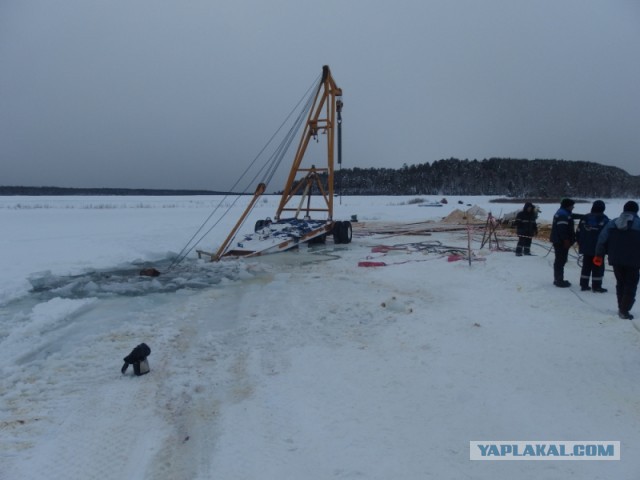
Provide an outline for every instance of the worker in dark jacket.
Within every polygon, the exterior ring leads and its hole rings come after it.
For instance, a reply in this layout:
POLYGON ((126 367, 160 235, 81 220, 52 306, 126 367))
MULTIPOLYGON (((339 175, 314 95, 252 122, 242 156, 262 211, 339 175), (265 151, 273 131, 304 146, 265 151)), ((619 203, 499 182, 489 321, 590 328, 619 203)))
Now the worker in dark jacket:
POLYGON ((564 267, 567 262, 569 250, 576 241, 574 221, 572 217, 572 213, 575 203, 572 199, 566 198, 561 201, 561 206, 554 216, 551 229, 550 240, 554 247, 555 257, 553 268, 554 268, 554 285, 563 288, 569 287, 571 283, 564 279, 564 267))
POLYGON ((593 264, 602 265, 604 254, 608 255, 609 263, 613 268, 616 279, 616 292, 618 304, 618 316, 623 319, 634 319, 630 312, 634 303, 638 284, 640 277, 640 219, 638 215, 638 203, 629 200, 624 206, 622 214, 617 218, 609 221, 600 234, 596 248, 596 255, 593 260, 593 264))
POLYGON ((531 255, 530 249, 531 247, 532 239, 537 233, 537 225, 536 221, 537 217, 537 212, 535 207, 531 202, 526 202, 521 212, 516 215, 515 224, 518 237, 518 242, 516 248, 516 256, 531 255))
POLYGON ((593 292, 604 293, 608 291, 602 287, 604 271, 604 265, 596 265, 592 262, 595 255, 596 247, 600 233, 610 220, 604 213, 605 209, 605 203, 601 200, 597 200, 592 204, 591 213, 584 215, 578 223, 577 234, 577 242, 579 246, 579 253, 583 255, 580 282, 581 290, 586 291, 591 289, 593 292), (589 284, 591 278, 591 288, 589 284))

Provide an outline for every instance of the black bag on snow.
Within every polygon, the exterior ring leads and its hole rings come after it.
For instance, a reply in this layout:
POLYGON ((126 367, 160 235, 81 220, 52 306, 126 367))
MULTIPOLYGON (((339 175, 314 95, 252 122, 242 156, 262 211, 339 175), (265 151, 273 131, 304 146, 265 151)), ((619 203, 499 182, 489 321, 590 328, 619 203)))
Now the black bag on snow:
POLYGON ((148 373, 150 370, 147 358, 151 351, 149 347, 145 343, 141 343, 132 350, 130 354, 124 357, 124 364, 121 370, 122 374, 124 374, 130 364, 133 365, 134 374, 138 376, 148 373))

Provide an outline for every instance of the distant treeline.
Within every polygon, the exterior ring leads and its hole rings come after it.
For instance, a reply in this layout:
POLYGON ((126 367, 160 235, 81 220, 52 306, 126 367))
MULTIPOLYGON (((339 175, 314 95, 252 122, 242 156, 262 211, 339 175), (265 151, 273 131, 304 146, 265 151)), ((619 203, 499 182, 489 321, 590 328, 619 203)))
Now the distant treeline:
MULTIPOLYGON (((436 161, 431 164, 405 165, 399 169, 377 168, 359 168, 341 169, 335 172, 335 191, 344 195, 479 195, 521 198, 561 198, 566 196, 596 198, 640 198, 640 176, 632 176, 620 168, 582 161, 494 158, 480 160, 462 160, 451 158, 436 161)), ((0 195, 54 196, 59 195, 127 195, 144 196, 223 195, 228 192, 196 190, 98 188, 22 187, 0 187, 0 195)))
POLYGON ((12 186, 0 186, 0 196, 175 196, 198 195, 224 195, 226 192, 221 192, 202 190, 181 190, 159 189, 136 189, 114 188, 75 188, 53 187, 48 186, 42 187, 12 186))
POLYGON ((480 160, 462 160, 452 158, 436 161, 431 164, 405 165, 399 169, 362 168, 342 169, 336 172, 336 190, 345 195, 470 195, 505 196, 519 198, 561 198, 567 196, 597 198, 638 198, 640 194, 640 176, 632 176, 620 168, 582 161, 494 158, 480 160))

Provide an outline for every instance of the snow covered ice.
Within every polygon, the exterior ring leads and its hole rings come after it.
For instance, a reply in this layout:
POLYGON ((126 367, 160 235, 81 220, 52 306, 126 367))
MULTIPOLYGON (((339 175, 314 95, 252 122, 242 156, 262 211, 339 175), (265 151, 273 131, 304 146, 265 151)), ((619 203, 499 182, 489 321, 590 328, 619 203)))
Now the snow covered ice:
MULTIPOLYGON (((192 254, 175 269, 156 278, 137 276, 139 269, 154 265, 162 271, 219 201, 216 197, 0 197, 0 480, 42 479, 400 479, 637 479, 640 472, 637 450, 640 434, 640 335, 634 322, 617 319, 613 273, 605 272, 606 295, 579 291, 579 268, 574 254, 565 270, 571 289, 554 288, 549 243, 534 241, 532 257, 516 258, 513 253, 480 247, 481 232, 475 231, 471 245, 475 261, 449 261, 448 253, 409 247, 430 242, 467 250, 467 230, 435 232, 430 235, 363 234, 361 227, 439 220, 455 210, 477 206, 498 216, 523 205, 489 203, 490 197, 453 197, 441 208, 420 208, 407 197, 347 197, 336 203, 336 219, 359 217, 352 244, 316 246, 261 258, 207 263, 192 254), (552 461, 478 462, 469 460, 470 440, 596 440, 621 442, 621 461, 552 461), (143 341, 151 347, 149 375, 121 375, 122 358, 143 341), (382 261, 386 266, 368 269, 357 264, 382 261)), ((244 206, 240 204, 200 247, 211 250, 224 239, 244 206)), ((279 198, 265 197, 246 224, 273 214, 279 198)), ((626 199, 606 200, 608 217, 617 217, 626 199)), ((558 206, 544 204, 540 220, 549 222, 558 206)), ((574 212, 588 213, 591 203, 578 203, 574 212)))

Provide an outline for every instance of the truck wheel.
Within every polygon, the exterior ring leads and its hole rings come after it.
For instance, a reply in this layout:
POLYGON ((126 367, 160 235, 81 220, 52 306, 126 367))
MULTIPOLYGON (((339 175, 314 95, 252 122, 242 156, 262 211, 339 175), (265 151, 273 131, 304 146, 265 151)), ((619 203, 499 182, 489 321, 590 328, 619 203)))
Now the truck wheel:
POLYGON ((347 221, 343 221, 341 227, 341 231, 342 243, 348 244, 351 243, 352 237, 352 226, 351 222, 347 221))
POLYGON ((342 223, 344 222, 338 221, 334 223, 332 231, 334 242, 335 244, 339 244, 342 243, 342 223))

